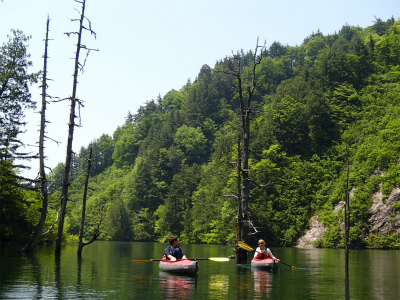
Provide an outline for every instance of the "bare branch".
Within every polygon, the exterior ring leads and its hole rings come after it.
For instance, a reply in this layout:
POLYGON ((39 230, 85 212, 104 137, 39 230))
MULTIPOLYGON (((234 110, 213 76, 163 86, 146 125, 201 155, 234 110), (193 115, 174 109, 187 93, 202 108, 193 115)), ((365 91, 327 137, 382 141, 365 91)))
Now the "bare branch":
POLYGON ((254 235, 261 232, 262 231, 259 231, 257 227, 255 227, 253 223, 250 219, 249 217, 248 223, 250 228, 251 228, 255 231, 251 233, 248 234, 250 235, 254 235))
POLYGON ((59 217, 59 214, 60 210, 58 210, 57 213, 55 221, 53 222, 47 231, 41 234, 41 236, 47 235, 51 230, 57 222, 59 217))
POLYGON ((93 234, 92 238, 88 241, 83 243, 82 246, 84 246, 88 245, 92 243, 96 240, 97 240, 97 239, 101 233, 99 229, 96 229, 93 234))
POLYGON ((257 187, 261 188, 265 188, 269 186, 273 185, 273 183, 271 181, 266 184, 263 185, 259 184, 253 180, 251 179, 247 179, 251 182, 254 183, 257 187))
POLYGON ((51 138, 46 135, 45 134, 45 138, 50 140, 54 142, 58 145, 62 142, 59 142, 51 138))
POLYGON ((72 100, 71 99, 70 97, 66 98, 65 98, 57 100, 54 100, 51 102, 55 103, 68 100, 72 100))

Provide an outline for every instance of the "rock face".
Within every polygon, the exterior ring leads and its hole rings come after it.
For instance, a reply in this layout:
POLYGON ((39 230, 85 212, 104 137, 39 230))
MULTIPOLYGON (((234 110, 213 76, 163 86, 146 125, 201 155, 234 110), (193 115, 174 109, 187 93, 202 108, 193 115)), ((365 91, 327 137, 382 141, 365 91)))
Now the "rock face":
POLYGON ((303 248, 312 248, 313 246, 313 242, 318 239, 323 237, 323 234, 325 229, 324 225, 320 222, 318 220, 319 216, 313 216, 310 221, 311 223, 310 227, 305 233, 297 242, 297 243, 296 247, 303 248))
MULTIPOLYGON (((374 194, 372 198, 373 202, 368 211, 370 215, 368 222, 370 226, 367 232, 377 235, 395 234, 400 232, 400 209, 394 209, 392 205, 396 202, 400 202, 400 188, 395 188, 387 199, 383 199, 383 196, 381 192, 374 194)), ((304 235, 298 239, 296 247, 303 248, 313 248, 313 242, 318 239, 323 237, 325 229, 324 225, 318 221, 319 216, 314 216, 310 220, 311 224, 309 229, 305 231, 304 235)), ((340 201, 334 208, 334 212, 338 213, 343 211, 344 202, 340 201)), ((344 230, 344 224, 340 223, 340 230, 344 230)), ((353 190, 350 194, 350 198, 353 197, 353 190)))
POLYGON ((381 191, 373 195, 373 202, 369 210, 370 216, 368 222, 371 226, 370 229, 370 233, 377 235, 392 234, 400 232, 400 215, 399 210, 395 210, 392 206, 396 201, 400 201, 400 189, 396 187, 392 192, 388 198, 384 200, 381 191))

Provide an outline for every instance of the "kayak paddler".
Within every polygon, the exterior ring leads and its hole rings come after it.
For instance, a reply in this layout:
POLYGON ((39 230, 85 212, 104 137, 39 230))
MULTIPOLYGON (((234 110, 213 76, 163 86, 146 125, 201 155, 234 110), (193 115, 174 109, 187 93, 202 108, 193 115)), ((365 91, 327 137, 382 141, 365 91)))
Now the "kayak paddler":
POLYGON ((170 260, 173 261, 179 260, 182 259, 186 259, 186 256, 183 251, 179 246, 179 241, 177 236, 174 235, 169 238, 170 247, 169 245, 165 250, 165 257, 170 260))
POLYGON ((275 257, 274 256, 271 251, 270 249, 265 247, 265 241, 262 239, 261 238, 258 242, 258 246, 255 251, 254 256, 254 258, 260 259, 268 257, 278 261, 281 261, 275 257))

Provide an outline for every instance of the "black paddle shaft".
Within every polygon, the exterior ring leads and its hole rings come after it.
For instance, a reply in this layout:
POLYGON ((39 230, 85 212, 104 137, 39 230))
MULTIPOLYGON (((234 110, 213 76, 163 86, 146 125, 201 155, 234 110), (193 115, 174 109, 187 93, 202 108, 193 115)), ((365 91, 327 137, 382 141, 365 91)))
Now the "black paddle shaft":
POLYGON ((279 261, 280 263, 284 263, 283 264, 288 266, 292 268, 297 268, 295 267, 290 265, 280 260, 279 261))

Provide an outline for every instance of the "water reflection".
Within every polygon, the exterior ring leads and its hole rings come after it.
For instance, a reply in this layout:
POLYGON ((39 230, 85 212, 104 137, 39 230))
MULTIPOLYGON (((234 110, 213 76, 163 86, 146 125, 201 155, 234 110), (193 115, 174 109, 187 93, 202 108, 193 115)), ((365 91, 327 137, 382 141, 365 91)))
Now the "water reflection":
POLYGON ((82 287, 82 257, 80 256, 78 256, 77 265, 77 278, 76 291, 77 299, 79 296, 79 300, 82 296, 83 298, 82 287))
MULTIPOLYGON (((298 271, 282 265, 277 271, 269 272, 251 268, 249 264, 238 265, 233 261, 222 263, 203 261, 197 277, 171 274, 159 272, 158 263, 134 264, 131 259, 142 259, 158 256, 150 254, 162 252, 166 245, 158 243, 120 243, 99 241, 86 248, 82 259, 77 259, 76 247, 67 245, 62 251, 61 259, 54 258, 54 246, 39 247, 32 255, 21 255, 20 249, 7 245, 0 245, 0 299, 97 299, 101 300, 116 299, 238 299, 274 299, 297 300, 301 299, 320 300, 342 299, 347 300, 371 299, 382 300, 398 300, 400 293, 400 251, 383 251, 374 250, 352 251, 349 260, 348 271, 344 264, 344 251, 331 249, 301 249, 281 248, 277 253, 288 262, 299 267, 298 271)), ((190 249, 196 257, 217 256, 228 256, 231 250, 219 246, 197 245, 190 249)))
POLYGON ((350 300, 350 296, 349 279, 349 272, 348 261, 346 261, 345 268, 345 300, 350 300))
POLYGON ((369 274, 365 281, 369 282, 370 295, 375 299, 389 299, 394 297, 400 295, 400 277, 398 276, 400 269, 400 264, 395 262, 399 262, 400 252, 394 250, 390 251, 376 250, 357 252, 357 254, 366 262, 362 267, 358 268, 358 272, 364 274, 369 274))
POLYGON ((191 294, 195 291, 197 282, 197 275, 178 275, 159 271, 160 285, 160 291, 163 299, 191 299, 191 294))
POLYGON ((77 257, 77 273, 76 280, 77 278, 76 285, 76 294, 79 299, 84 297, 85 293, 90 286, 95 286, 98 279, 98 273, 96 261, 92 260, 89 258, 77 257))
POLYGON ((209 277, 209 299, 226 299, 228 294, 229 284, 229 276, 228 276, 224 274, 214 274, 210 276, 209 277))
POLYGON ((60 281, 61 275, 61 259, 59 255, 55 255, 55 263, 53 279, 54 279, 54 288, 55 298, 58 299, 62 299, 61 294, 62 296, 61 289, 61 285, 60 281))
POLYGON ((272 276, 273 276, 272 272, 264 270, 258 270, 254 268, 251 271, 253 279, 254 287, 254 298, 271 298, 268 296, 270 296, 272 289, 272 276))
POLYGON ((22 254, 29 258, 32 267, 31 272, 33 273, 32 276, 34 279, 34 284, 31 286, 35 287, 36 291, 31 291, 35 294, 32 296, 37 299, 41 299, 43 295, 43 288, 41 282, 42 282, 41 273, 41 268, 37 259, 36 256, 31 253, 26 253, 28 254, 22 254))
POLYGON ((239 264, 237 265, 236 266, 236 299, 251 299, 253 298, 251 294, 252 294, 253 287, 252 278, 250 274, 251 270, 251 268, 249 264, 247 265, 243 264, 239 264))

